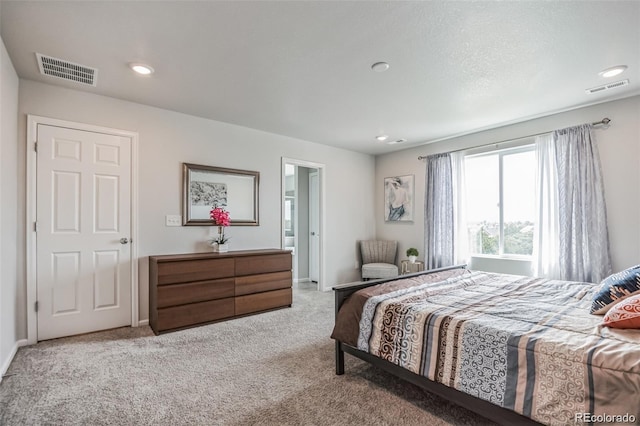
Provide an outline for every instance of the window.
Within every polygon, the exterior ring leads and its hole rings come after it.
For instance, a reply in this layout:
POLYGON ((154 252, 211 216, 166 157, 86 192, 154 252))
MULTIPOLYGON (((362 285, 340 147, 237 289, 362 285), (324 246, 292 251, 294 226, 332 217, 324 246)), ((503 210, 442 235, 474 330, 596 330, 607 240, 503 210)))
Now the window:
POLYGON ((469 250, 472 255, 521 256, 531 256, 533 251, 533 235, 535 219, 535 167, 536 163, 534 145, 466 156, 464 160, 465 176, 466 217, 469 242, 469 250))

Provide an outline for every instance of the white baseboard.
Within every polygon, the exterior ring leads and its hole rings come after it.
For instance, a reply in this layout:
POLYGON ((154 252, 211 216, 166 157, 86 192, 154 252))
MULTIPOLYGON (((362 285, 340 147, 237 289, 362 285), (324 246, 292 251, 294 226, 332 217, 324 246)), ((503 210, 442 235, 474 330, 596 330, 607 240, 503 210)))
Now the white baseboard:
POLYGON ((3 363, 0 369, 0 384, 4 375, 8 369, 16 354, 19 347, 26 346, 29 342, 25 339, 21 339, 16 342, 13 347, 7 359, 3 363))
POLYGON ((141 326, 145 326, 149 325, 149 320, 147 319, 143 320, 139 320, 138 322, 138 326, 140 327, 141 326))
POLYGON ((298 283, 304 283, 311 282, 311 279, 309 278, 300 278, 298 279, 294 279, 293 282, 297 284, 298 283))

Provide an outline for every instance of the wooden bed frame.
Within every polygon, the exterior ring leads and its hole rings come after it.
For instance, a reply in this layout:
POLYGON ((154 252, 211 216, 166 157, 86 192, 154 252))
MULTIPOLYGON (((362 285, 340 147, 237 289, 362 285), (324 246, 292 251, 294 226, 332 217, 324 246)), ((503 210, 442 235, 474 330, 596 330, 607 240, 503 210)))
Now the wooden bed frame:
MULTIPOLYGON (((395 376, 420 387, 429 392, 433 393, 499 424, 508 425, 539 425, 540 423, 512 411, 428 379, 387 361, 336 340, 335 349, 336 375, 344 374, 344 352, 370 363, 395 376)), ((458 265, 454 266, 441 268, 405 275, 399 277, 345 284, 333 287, 335 294, 335 313, 336 317, 341 306, 349 296, 360 289, 395 280, 454 269, 463 269, 467 265, 458 265)))

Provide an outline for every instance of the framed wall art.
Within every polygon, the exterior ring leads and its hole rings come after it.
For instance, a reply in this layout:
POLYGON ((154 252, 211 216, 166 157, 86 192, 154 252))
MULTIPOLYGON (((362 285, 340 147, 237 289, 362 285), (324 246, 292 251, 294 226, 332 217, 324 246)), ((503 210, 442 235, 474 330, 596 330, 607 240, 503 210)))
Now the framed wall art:
POLYGON ((222 207, 229 212, 232 226, 239 225, 257 226, 259 222, 259 210, 258 206, 259 188, 259 172, 183 163, 183 225, 213 225, 210 215, 210 210, 214 207, 222 207))
POLYGON ((386 222, 412 222, 414 212, 414 175, 389 177, 384 179, 384 215, 386 222))

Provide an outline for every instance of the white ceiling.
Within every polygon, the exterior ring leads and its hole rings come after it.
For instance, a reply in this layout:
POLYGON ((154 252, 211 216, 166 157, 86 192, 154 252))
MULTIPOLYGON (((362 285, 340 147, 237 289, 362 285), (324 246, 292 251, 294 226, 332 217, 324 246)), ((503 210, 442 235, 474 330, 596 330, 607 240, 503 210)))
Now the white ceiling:
POLYGON ((377 154, 640 93, 640 2, 636 1, 401 2, 397 1, 105 1, 0 1, 0 32, 19 77, 59 85, 365 153, 377 154), (96 87, 87 87, 39 74, 36 52, 99 69, 96 87), (629 86, 591 95, 585 94, 585 89, 628 78, 629 86), (126 64, 136 61, 148 63, 157 71, 150 77, 135 76, 126 64), (621 64, 628 65, 626 73, 608 80, 597 75, 602 69, 621 64), (408 142, 392 146, 373 138, 382 133, 408 142), (386 60, 391 68, 382 74, 371 71, 372 63, 386 60))

